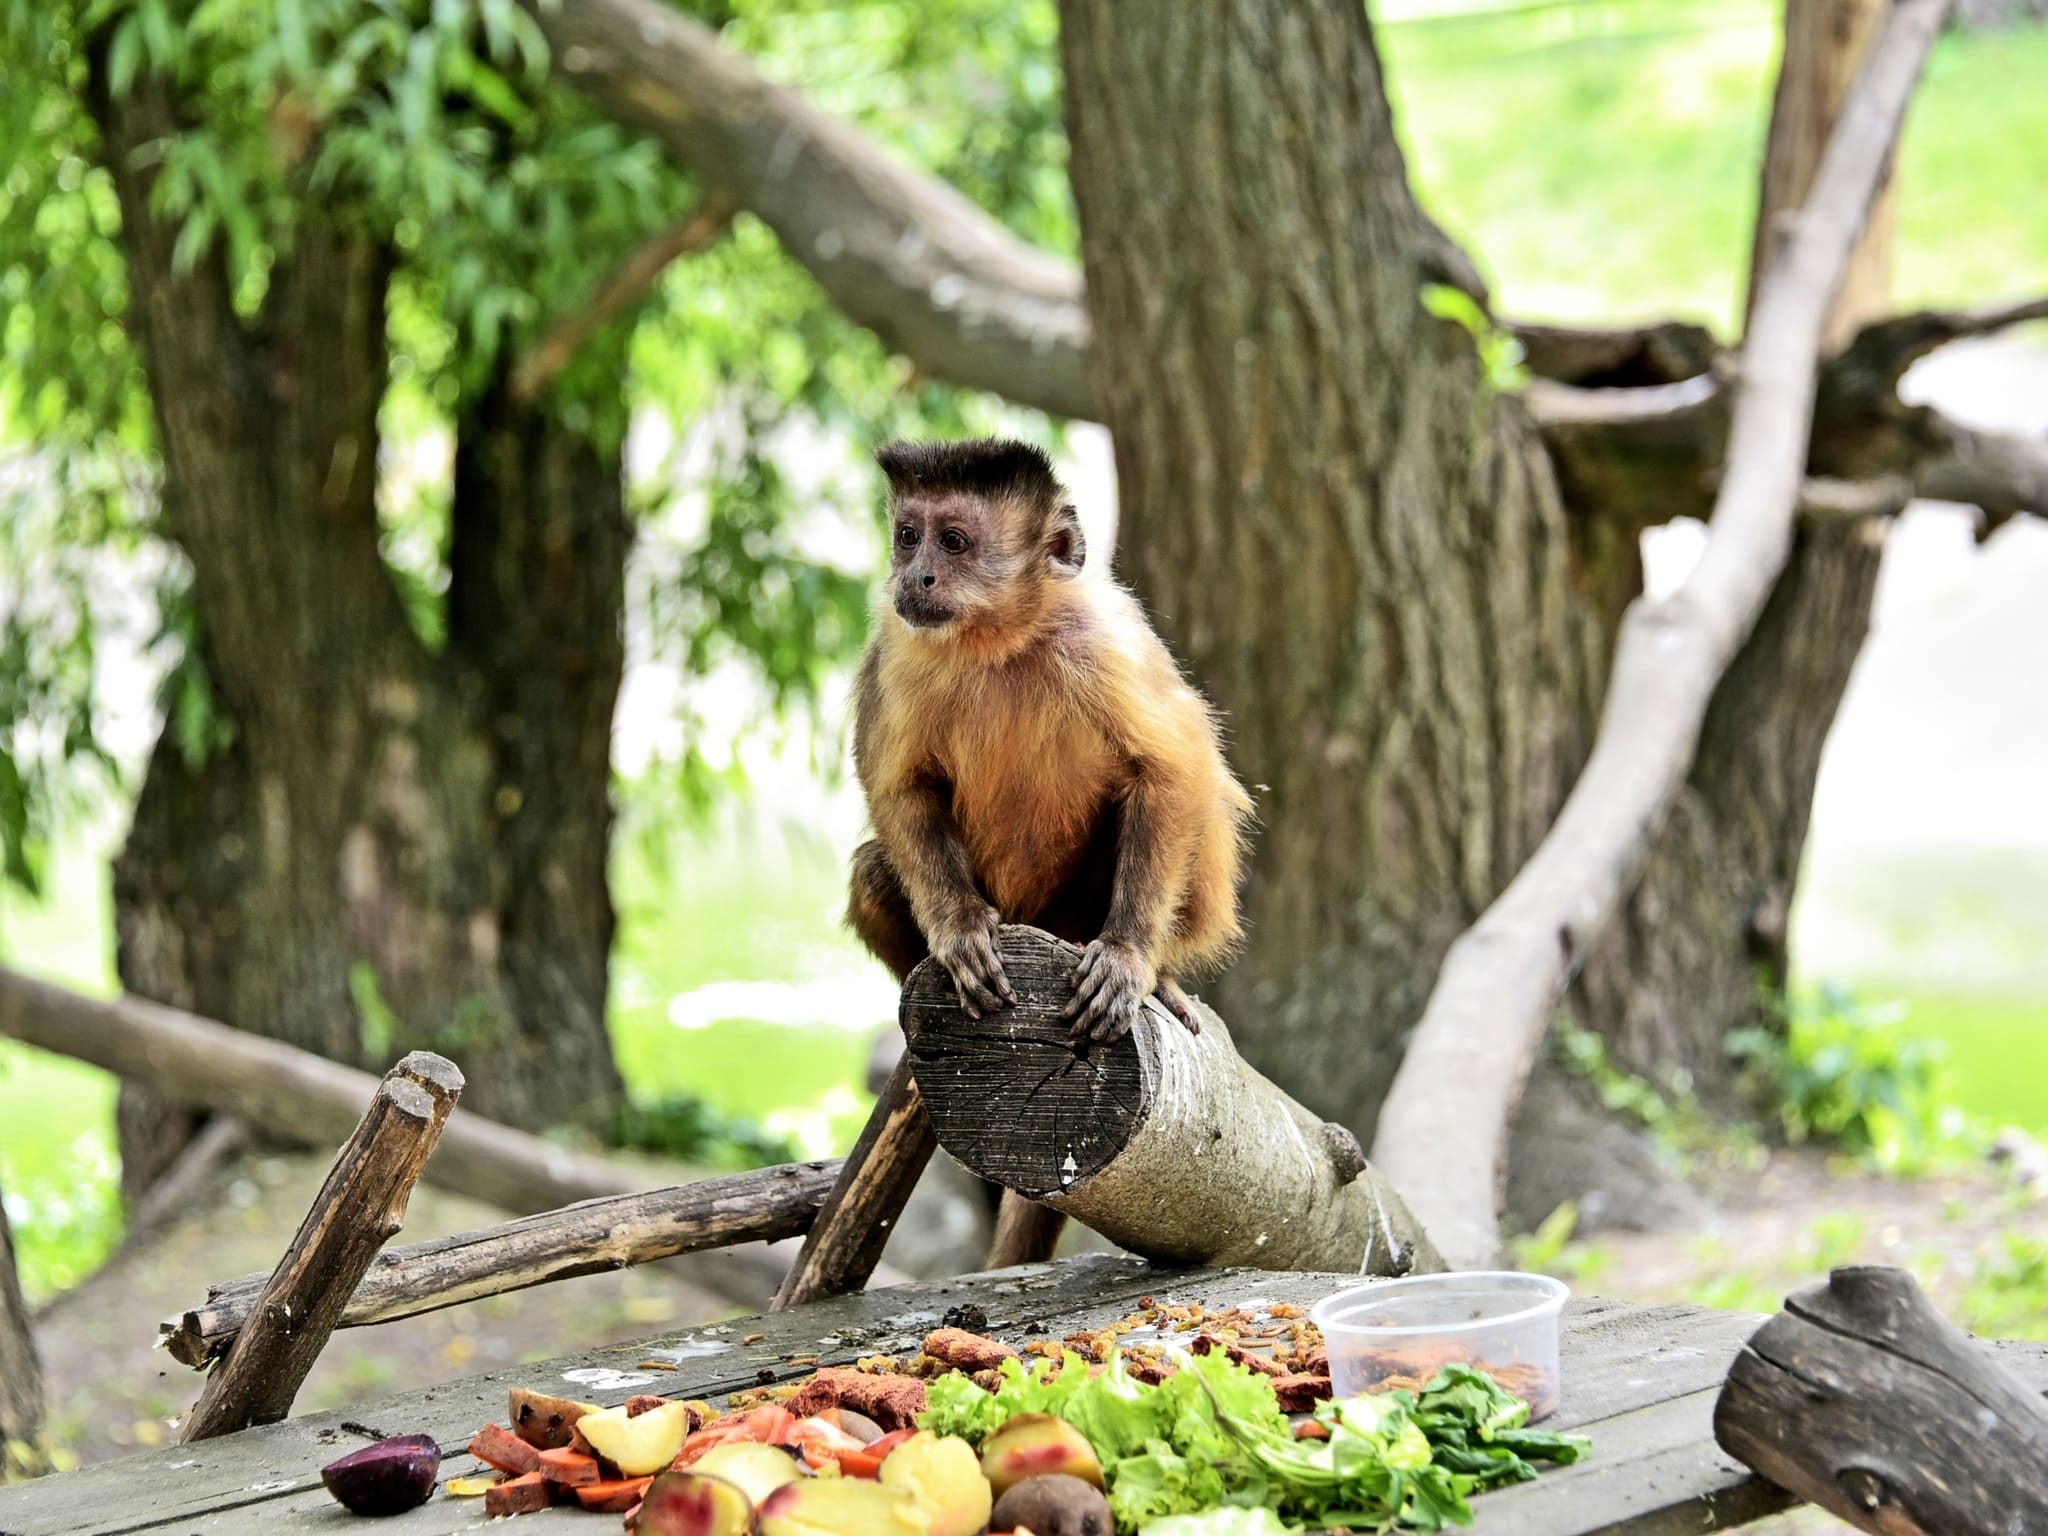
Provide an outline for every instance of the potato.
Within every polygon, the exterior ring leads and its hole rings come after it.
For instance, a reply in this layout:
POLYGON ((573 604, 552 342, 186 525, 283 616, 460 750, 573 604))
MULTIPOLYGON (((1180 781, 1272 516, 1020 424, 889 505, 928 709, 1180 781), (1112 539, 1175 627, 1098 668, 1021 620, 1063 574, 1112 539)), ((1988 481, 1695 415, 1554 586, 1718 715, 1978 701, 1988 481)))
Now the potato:
POLYGON ((922 1431, 905 1440, 881 1462, 878 1474, 880 1485, 909 1493, 929 1518, 930 1536, 974 1536, 988 1526, 994 1494, 973 1449, 963 1440, 922 1431))
POLYGON ((600 1411, 596 1405, 523 1389, 512 1389, 509 1394, 509 1413, 511 1428, 518 1437, 538 1450, 564 1449, 569 1446, 574 1425, 582 1416, 600 1411))
POLYGON ((1009 1488, 992 1509, 992 1528, 1010 1530, 1027 1528, 1036 1536, 1115 1536, 1116 1526, 1107 1500, 1100 1489, 1069 1474, 1048 1474, 1029 1477, 1009 1488))

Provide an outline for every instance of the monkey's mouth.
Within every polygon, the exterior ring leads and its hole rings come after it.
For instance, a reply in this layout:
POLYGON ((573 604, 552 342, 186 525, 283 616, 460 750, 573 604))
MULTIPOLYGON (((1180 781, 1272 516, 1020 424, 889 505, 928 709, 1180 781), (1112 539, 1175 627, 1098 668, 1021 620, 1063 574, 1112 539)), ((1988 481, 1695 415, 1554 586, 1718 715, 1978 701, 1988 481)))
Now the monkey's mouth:
POLYGON ((940 628, 953 622, 957 616, 952 610, 932 604, 925 603, 899 595, 894 605, 897 613, 910 627, 922 629, 940 628))

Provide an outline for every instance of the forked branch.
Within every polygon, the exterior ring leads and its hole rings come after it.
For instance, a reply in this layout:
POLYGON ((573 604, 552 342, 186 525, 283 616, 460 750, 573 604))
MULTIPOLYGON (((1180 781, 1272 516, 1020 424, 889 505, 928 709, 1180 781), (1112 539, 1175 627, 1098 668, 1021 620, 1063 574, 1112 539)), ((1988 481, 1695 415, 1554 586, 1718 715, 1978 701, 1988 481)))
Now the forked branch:
POLYGON ((1844 106, 1804 209, 1785 223, 1741 357, 1726 458, 1705 552, 1687 583, 1665 599, 1637 599, 1624 618, 1604 715, 1591 759, 1542 845, 1505 891, 1451 948, 1380 1116, 1373 1157, 1453 1266, 1486 1265, 1499 1248, 1498 1216, 1508 1130, 1562 987, 1631 886, 1658 825, 1688 771, 1713 691, 1753 626, 1788 557, 1806 462, 1824 320, 1897 139, 1907 104, 1949 0, 1899 0, 1844 106))

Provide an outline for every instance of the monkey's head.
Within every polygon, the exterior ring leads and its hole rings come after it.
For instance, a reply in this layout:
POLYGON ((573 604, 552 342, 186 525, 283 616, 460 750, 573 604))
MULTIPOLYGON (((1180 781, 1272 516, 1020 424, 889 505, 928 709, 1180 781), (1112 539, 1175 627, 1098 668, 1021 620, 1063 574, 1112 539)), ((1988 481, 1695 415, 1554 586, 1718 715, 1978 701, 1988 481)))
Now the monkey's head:
POLYGON ((985 439, 942 443, 891 443, 876 453, 888 481, 892 553, 891 596, 895 613, 912 629, 938 637, 1026 622, 1041 609, 1050 585, 1079 575, 1085 560, 1085 543, 1079 520, 1042 449, 1014 440, 985 439))

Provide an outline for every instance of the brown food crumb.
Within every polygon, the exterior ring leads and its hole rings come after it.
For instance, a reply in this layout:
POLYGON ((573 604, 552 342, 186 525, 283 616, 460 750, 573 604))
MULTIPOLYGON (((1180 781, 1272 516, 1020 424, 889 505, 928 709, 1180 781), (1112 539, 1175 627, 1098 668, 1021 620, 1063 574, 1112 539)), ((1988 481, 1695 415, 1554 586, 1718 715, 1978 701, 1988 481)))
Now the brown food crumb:
POLYGON ((923 1342, 924 1354, 946 1366, 969 1374, 995 1368, 1002 1360, 1017 1358, 1018 1352, 1011 1346, 998 1340, 958 1328, 941 1328, 926 1336, 923 1342))
POLYGON ((843 1407, 865 1414, 887 1431, 915 1427, 915 1419, 928 1407, 924 1382, 909 1377, 877 1375, 841 1368, 828 1368, 820 1370, 788 1403, 789 1411, 799 1419, 819 1413, 828 1407, 843 1407))
POLYGON ((1236 1364, 1264 1375, 1278 1377, 1290 1374, 1277 1361, 1255 1354, 1234 1343, 1229 1343, 1209 1334, 1201 1334, 1189 1346, 1192 1353, 1207 1355, 1220 1351, 1236 1364))
POLYGON ((1272 1382, 1282 1413, 1295 1413, 1309 1411, 1316 1402, 1328 1400, 1332 1395, 1332 1384, 1329 1378, 1302 1374, 1290 1374, 1274 1378, 1272 1382))
POLYGON ((639 1361, 633 1369, 674 1372, 680 1368, 677 1364, 669 1362, 650 1359, 639 1361))

